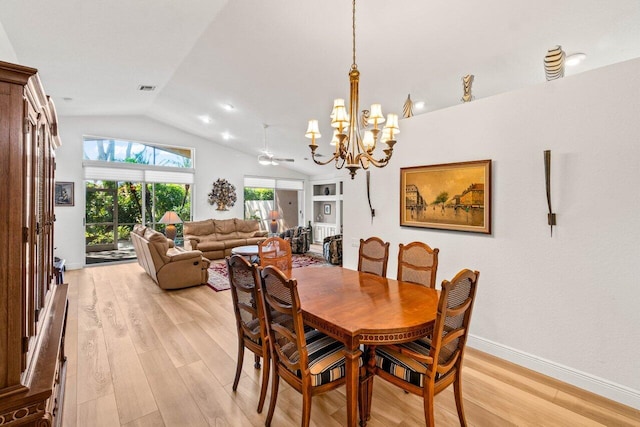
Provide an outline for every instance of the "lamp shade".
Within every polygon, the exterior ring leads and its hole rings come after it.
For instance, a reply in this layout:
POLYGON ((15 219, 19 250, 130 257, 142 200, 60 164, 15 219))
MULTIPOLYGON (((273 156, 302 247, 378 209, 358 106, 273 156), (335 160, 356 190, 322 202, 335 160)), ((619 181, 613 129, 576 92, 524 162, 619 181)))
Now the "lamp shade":
POLYGON ((370 122, 379 123, 383 123, 385 120, 384 116, 382 112, 381 104, 372 104, 371 106, 369 120, 370 122))
POLYGON ((172 211, 166 211, 162 217, 159 221, 159 223, 166 224, 174 224, 181 223, 183 222, 176 212, 172 211))
POLYGON ((305 135, 308 138, 313 138, 311 137, 320 138, 321 136, 318 126, 318 121, 314 119, 310 120, 309 119, 308 128, 306 132, 305 135))
POLYGON ((270 212, 270 219, 273 220, 274 220, 278 219, 279 216, 278 211, 274 210, 273 210, 271 211, 270 212))

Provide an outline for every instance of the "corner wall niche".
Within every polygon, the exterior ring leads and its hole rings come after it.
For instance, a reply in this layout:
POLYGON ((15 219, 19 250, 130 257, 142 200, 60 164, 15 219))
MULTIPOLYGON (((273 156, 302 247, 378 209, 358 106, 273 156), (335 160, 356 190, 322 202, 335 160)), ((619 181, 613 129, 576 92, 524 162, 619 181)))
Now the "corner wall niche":
POLYGON ((314 243, 322 243, 325 237, 340 234, 342 230, 343 213, 342 206, 343 182, 338 180, 331 180, 327 181, 318 181, 312 182, 313 194, 313 237, 314 243))

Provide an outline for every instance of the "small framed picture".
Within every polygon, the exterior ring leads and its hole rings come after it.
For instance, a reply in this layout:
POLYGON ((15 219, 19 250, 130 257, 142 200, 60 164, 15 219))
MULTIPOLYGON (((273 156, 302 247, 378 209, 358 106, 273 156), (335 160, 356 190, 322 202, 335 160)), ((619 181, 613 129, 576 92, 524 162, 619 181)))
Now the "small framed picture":
POLYGON ((324 214, 326 215, 330 215, 331 213, 331 205, 329 204, 324 204, 324 214))
POLYGON ((55 206, 74 206, 74 182, 55 182, 55 206))

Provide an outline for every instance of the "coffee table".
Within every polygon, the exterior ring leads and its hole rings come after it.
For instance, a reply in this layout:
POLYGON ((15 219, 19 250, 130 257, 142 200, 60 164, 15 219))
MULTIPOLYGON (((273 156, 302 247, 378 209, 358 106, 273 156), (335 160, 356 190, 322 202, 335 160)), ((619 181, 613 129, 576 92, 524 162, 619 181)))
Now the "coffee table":
MULTIPOLYGON (((231 253, 233 255, 240 255, 246 257, 249 261, 253 263, 260 264, 260 260, 258 256, 259 250, 257 245, 248 245, 242 246, 232 248, 231 253)), ((268 247, 269 248, 263 248, 263 252, 267 253, 273 251, 273 249, 268 247)))
POLYGON ((239 246, 231 249, 231 254, 234 255, 239 255, 247 257, 256 256, 257 256, 259 252, 258 245, 247 245, 245 246, 239 246))

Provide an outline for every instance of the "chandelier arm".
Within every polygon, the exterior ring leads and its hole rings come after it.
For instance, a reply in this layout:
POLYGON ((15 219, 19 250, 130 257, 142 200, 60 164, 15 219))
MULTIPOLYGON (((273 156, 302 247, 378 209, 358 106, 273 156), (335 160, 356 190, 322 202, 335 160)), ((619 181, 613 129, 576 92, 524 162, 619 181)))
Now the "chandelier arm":
POLYGON ((382 167, 386 166, 389 162, 391 158, 391 153, 383 158, 379 159, 375 159, 374 157, 370 155, 365 152, 358 154, 356 159, 363 167, 364 169, 368 169, 368 165, 367 167, 364 166, 363 159, 365 159, 372 164, 377 167, 382 167))
POLYGON ((323 166, 328 164, 331 162, 336 160, 340 158, 340 157, 338 154, 334 153, 331 158, 330 158, 326 161, 320 161, 316 159, 316 157, 315 153, 312 153, 312 159, 316 164, 321 165, 323 166))

